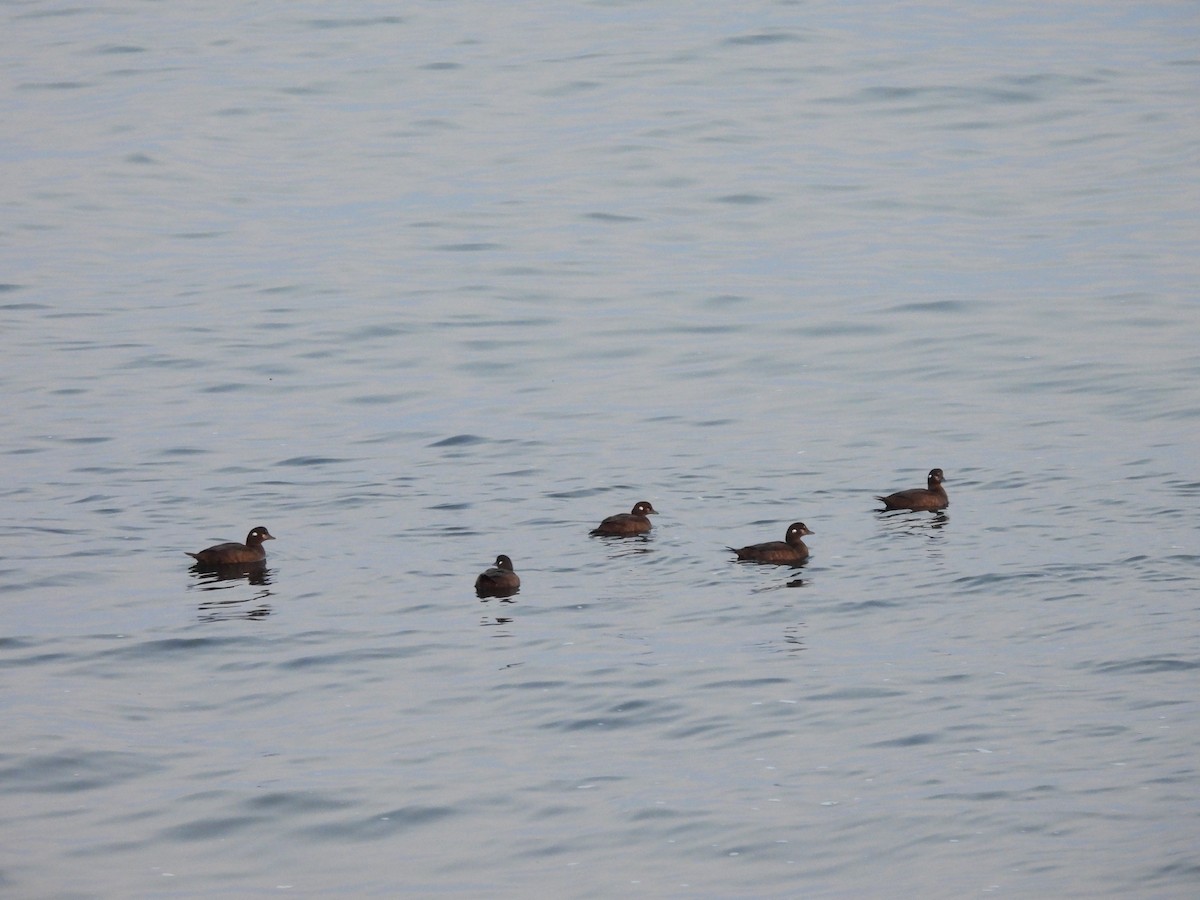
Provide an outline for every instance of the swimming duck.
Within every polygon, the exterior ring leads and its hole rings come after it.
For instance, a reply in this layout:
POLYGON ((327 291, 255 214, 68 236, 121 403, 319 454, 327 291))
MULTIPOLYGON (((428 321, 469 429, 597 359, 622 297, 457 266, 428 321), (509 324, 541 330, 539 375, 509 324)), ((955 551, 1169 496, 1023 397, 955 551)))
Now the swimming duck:
POLYGON ((506 555, 501 554, 496 557, 494 566, 481 573, 477 578, 474 586, 478 596, 493 596, 497 597, 508 596, 518 591, 520 586, 520 577, 514 572, 512 560, 506 555))
POLYGON ((739 560, 781 564, 796 564, 808 559, 809 550, 802 538, 807 535, 813 534, 804 523, 796 522, 789 526, 783 541, 774 541, 750 545, 739 549, 730 547, 728 549, 736 554, 739 560))
POLYGON ((900 491, 886 496, 878 496, 874 498, 884 503, 884 511, 891 510, 938 511, 946 508, 949 504, 948 495, 942 485, 944 474, 941 468, 933 468, 927 476, 927 488, 919 488, 900 491))
POLYGON ((658 513, 648 501, 640 501, 633 506, 631 513, 621 513, 607 517, 594 529, 589 533, 593 535, 634 535, 646 533, 651 530, 652 524, 646 516, 658 513))
POLYGON ((274 539, 265 526, 257 526, 248 533, 245 543, 229 542, 219 544, 195 553, 186 553, 195 559, 198 564, 211 566, 232 565, 262 562, 266 559, 266 552, 262 545, 264 541, 274 539))

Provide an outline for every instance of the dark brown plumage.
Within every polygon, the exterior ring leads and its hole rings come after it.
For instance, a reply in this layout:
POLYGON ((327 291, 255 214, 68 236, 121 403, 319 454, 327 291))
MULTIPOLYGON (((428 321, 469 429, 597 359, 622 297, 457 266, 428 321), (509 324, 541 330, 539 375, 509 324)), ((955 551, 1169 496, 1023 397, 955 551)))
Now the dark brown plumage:
POLYGON ((642 534, 651 530, 652 524, 647 516, 657 512, 648 501, 640 501, 635 504, 630 513, 622 513, 607 517, 594 529, 590 533, 594 535, 603 535, 618 536, 642 534))
POLYGON ((809 550, 803 540, 803 536, 813 534, 804 523, 796 522, 789 526, 783 541, 774 541, 751 545, 739 549, 730 547, 728 549, 736 554, 739 560, 781 564, 799 564, 809 557, 809 550))
POLYGON ((513 569, 513 563, 508 556, 502 554, 497 556, 494 566, 481 573, 477 578, 475 585, 477 595, 498 597, 507 596, 517 592, 520 587, 520 579, 513 569))
POLYGON ((208 566, 235 565, 262 562, 266 560, 266 552, 262 545, 264 541, 274 539, 265 526, 257 526, 248 533, 245 544, 229 542, 216 545, 195 553, 186 553, 195 559, 198 564, 208 566))
POLYGON ((884 503, 884 510, 938 511, 946 508, 949 504, 948 494, 942 486, 944 474, 940 468, 933 468, 927 476, 927 488, 919 488, 901 491, 885 496, 878 496, 874 498, 884 503))

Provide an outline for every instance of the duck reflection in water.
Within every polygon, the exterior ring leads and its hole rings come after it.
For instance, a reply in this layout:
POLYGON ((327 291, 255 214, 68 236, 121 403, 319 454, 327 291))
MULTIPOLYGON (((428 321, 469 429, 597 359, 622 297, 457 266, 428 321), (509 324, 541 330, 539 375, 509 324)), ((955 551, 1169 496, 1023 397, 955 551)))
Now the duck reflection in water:
POLYGON ((271 583, 272 570, 268 569, 265 562, 217 565, 196 563, 188 570, 196 579, 202 589, 209 590, 223 589, 232 586, 224 582, 245 581, 252 585, 265 586, 271 583))
POLYGON ((785 650, 790 653, 804 650, 806 649, 802 633, 803 622, 795 625, 789 626, 784 629, 784 639, 785 650))
POLYGON ((887 530, 894 533, 921 534, 932 540, 944 538, 945 534, 940 533, 945 529, 949 522, 948 512, 942 511, 933 512, 925 516, 912 516, 880 509, 879 519, 886 524, 887 530))
MULTIPOLYGON (((777 583, 772 583, 753 588, 751 592, 755 594, 764 593, 795 588, 806 587, 810 581, 800 577, 794 577, 794 572, 793 574, 784 580, 777 583)), ((803 569, 804 563, 790 565, 794 569, 803 569)))
POLYGON ((196 582, 190 586, 206 592, 231 591, 228 595, 211 594, 198 607, 202 621, 214 621, 236 619, 262 619, 271 614, 272 608, 266 601, 271 595, 272 571, 262 562, 217 566, 197 564, 189 569, 196 582), (239 589, 248 584, 260 589, 249 594, 239 589))
POLYGON ((201 620, 207 622, 224 621, 238 619, 257 620, 266 618, 272 611, 271 605, 264 602, 270 595, 270 591, 262 591, 252 596, 233 599, 212 599, 202 602, 198 608, 201 620))
MULTIPOLYGON (((513 616, 507 615, 497 615, 493 616, 483 615, 480 619, 479 625, 485 628, 510 625, 514 620, 513 616)), ((480 603, 489 604, 494 598, 498 604, 515 605, 516 601, 506 598, 496 598, 480 595, 480 603)), ((511 637, 512 633, 506 629, 494 633, 494 637, 511 637)))

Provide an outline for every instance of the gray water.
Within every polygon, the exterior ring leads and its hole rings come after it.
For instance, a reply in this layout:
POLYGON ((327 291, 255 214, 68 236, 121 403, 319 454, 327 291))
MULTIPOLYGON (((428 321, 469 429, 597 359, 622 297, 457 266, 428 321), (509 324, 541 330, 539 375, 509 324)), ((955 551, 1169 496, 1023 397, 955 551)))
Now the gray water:
POLYGON ((1193 897, 1200 888, 1200 629, 1199 424, 1200 12, 1193 3, 451 3, 61 4, 32 0, 2 7, 0 223, 0 454, 0 662, 3 666, 0 891, 18 897, 168 896, 1193 897), (214 581, 182 555, 261 525, 275 534, 264 576, 214 581), (736 564, 724 547, 779 538, 798 519, 815 531, 804 569, 736 564), (952 504, 945 514, 877 514, 872 495, 920 485, 931 467, 944 467, 952 504), (645 498, 661 511, 648 539, 590 539, 589 528, 645 498), (524 587, 511 601, 476 599, 472 581, 500 552, 513 557, 524 587))

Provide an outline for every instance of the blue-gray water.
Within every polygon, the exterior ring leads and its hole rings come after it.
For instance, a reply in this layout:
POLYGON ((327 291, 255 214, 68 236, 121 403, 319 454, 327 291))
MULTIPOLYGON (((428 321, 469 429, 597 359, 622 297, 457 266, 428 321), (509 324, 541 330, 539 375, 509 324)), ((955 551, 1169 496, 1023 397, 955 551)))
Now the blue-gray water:
POLYGON ((218 896, 1193 897, 1200 888, 1200 526, 1200 306, 1200 13, 1193 3, 457 3, 58 4, 36 0, 2 7, 0 186, 0 470, 1 892, 18 897, 218 896), (190 572, 184 554, 260 525, 274 532, 266 579, 211 582, 190 572), (724 547, 778 538, 797 519, 815 531, 803 571, 734 564, 724 547), (944 467, 952 504, 946 516, 874 514, 872 495, 918 485, 932 466, 944 467), (646 541, 589 539, 593 524, 642 498, 662 512, 646 541), (525 585, 513 602, 477 600, 471 584, 499 552, 512 556, 525 585))

